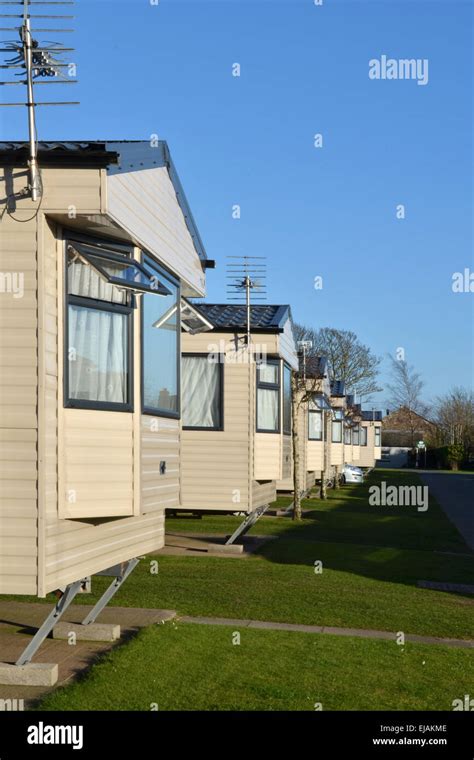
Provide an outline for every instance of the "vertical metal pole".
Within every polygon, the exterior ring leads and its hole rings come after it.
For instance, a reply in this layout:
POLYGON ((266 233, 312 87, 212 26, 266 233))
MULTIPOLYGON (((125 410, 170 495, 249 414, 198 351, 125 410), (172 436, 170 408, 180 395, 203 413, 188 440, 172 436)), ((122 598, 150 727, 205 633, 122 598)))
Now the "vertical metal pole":
POLYGON ((25 16, 22 28, 22 35, 27 82, 27 102, 28 114, 29 136, 29 167, 30 173, 31 195, 33 201, 37 201, 39 194, 39 176, 37 160, 36 134, 35 119, 35 111, 33 87, 32 54, 32 43, 30 19, 27 17, 28 3, 25 1, 25 16))
POLYGON ((250 279, 248 274, 245 279, 246 293, 247 318, 247 343, 249 354, 250 352, 250 343, 251 323, 251 319, 250 296, 250 279))

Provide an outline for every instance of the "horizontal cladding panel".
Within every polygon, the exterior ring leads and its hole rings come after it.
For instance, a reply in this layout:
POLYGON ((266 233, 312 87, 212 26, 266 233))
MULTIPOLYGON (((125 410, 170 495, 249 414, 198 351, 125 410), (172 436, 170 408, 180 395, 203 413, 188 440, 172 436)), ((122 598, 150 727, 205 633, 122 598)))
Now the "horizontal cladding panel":
POLYGON ((71 518, 133 515, 133 415, 114 412, 70 409, 64 409, 62 414, 63 422, 63 435, 60 444, 64 460, 64 492, 60 493, 59 512, 61 518, 71 518), (97 463, 96 456, 102 457, 104 449, 109 451, 108 461, 103 464, 97 463), (116 452, 120 453, 119 458, 115 457, 116 452))
POLYGON ((42 173, 44 192, 42 203, 43 210, 67 210, 71 207, 75 207, 77 211, 100 212, 100 169, 81 169, 68 167, 66 171, 62 169, 43 168, 42 173))
POLYGON ((95 525, 89 525, 83 522, 66 521, 61 524, 61 530, 51 535, 48 530, 47 543, 46 582, 47 590, 51 590, 64 583, 68 583, 87 575, 96 573, 115 564, 160 549, 164 544, 164 511, 159 514, 108 521, 95 525))
POLYGON ((277 480, 282 477, 281 456, 281 436, 277 434, 255 433, 254 456, 254 476, 255 480, 277 480))
POLYGON ((180 495, 180 424, 178 420, 142 415, 141 420, 141 509, 144 514, 162 511, 166 508, 179 505, 180 495), (163 461, 166 465, 166 472, 161 475, 160 466, 163 461))

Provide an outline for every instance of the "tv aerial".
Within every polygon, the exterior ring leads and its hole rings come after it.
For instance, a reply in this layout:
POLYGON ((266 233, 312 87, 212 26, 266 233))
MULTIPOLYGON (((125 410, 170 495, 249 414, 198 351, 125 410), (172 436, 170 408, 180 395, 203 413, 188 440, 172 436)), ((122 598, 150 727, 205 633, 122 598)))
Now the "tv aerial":
POLYGON ((252 256, 228 256, 227 259, 231 260, 227 265, 227 301, 234 301, 243 302, 246 304, 247 340, 247 346, 250 346, 251 324, 251 301, 257 302, 266 300, 266 257, 252 256))
POLYGON ((0 0, 1 11, 7 5, 9 10, 21 9, 22 13, 0 13, 0 19, 6 19, 14 25, 0 28, 0 32, 18 32, 18 40, 0 41, 0 54, 12 56, 0 65, 0 69, 5 70, 14 78, 0 82, 0 86, 22 85, 26 87, 26 101, 1 103, 2 107, 26 106, 28 115, 29 149, 28 165, 29 169, 29 183, 26 193, 35 201, 42 197, 42 187, 41 176, 38 164, 38 141, 36 125, 36 106, 78 105, 73 101, 36 102, 35 97, 35 85, 74 84, 78 81, 69 76, 71 70, 75 72, 75 65, 64 61, 64 53, 72 52, 74 48, 64 47, 62 43, 49 41, 39 42, 37 35, 71 33, 73 29, 61 28, 42 28, 42 20, 69 20, 75 16, 55 13, 42 13, 43 8, 38 6, 54 6, 54 11, 59 6, 73 6, 75 0, 0 0), (31 21, 36 25, 33 29, 31 21))

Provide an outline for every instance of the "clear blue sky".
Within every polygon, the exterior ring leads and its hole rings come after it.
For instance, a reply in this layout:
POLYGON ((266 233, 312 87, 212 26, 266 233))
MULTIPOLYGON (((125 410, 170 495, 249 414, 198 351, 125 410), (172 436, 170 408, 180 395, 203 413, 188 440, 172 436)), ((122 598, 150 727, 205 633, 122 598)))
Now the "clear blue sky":
MULTIPOLYGON (((42 110, 39 116, 39 139, 146 139, 154 133, 167 140, 210 258, 217 259, 218 269, 208 275, 208 300, 225 300, 225 256, 246 254, 268 256, 269 302, 291 304, 295 320, 315 327, 332 326, 351 329, 380 356, 401 346, 425 379, 428 399, 455 384, 472 384, 472 294, 451 292, 452 273, 474 267, 472 256, 472 143, 473 121, 472 3, 405 0, 368 2, 327 0, 318 8, 312 0, 191 0, 162 0, 155 6, 147 0, 78 2, 75 42, 79 67, 78 108, 42 110), (421 87, 414 81, 371 81, 368 76, 368 60, 381 57, 429 59, 429 83, 421 87), (406 219, 396 220, 396 204, 406 205, 406 219), (242 219, 232 220, 232 204, 241 204, 242 219), (313 134, 323 133, 324 148, 313 147, 313 134), (232 63, 241 63, 241 78, 232 77, 232 63), (314 290, 314 277, 323 276, 323 290, 314 290)), ((1 138, 25 138, 25 113, 2 108, 1 138)))

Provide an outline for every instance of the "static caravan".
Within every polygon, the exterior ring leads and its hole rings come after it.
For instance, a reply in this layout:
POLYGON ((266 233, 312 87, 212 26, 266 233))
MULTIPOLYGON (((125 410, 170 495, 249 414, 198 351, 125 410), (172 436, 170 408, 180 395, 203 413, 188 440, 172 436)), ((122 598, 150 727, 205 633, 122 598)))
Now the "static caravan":
POLYGON ((381 443, 382 415, 382 411, 362 411, 361 416, 360 433, 361 437, 360 448, 360 455, 359 466, 366 468, 371 468, 375 466, 376 461, 381 459, 381 443))
POLYGON ((349 445, 344 443, 344 438, 345 434, 344 424, 346 417, 347 400, 343 381, 333 381, 331 385, 331 402, 332 412, 331 427, 329 449, 329 460, 332 473, 337 477, 341 474, 343 466, 346 462, 345 456, 352 455, 352 443, 349 450, 349 445))
POLYGON ((291 370, 299 369, 289 306, 258 305, 251 308, 251 333, 248 341, 246 307, 238 305, 194 303, 193 307, 211 328, 206 332, 182 331, 182 439, 181 510, 200 512, 242 513, 249 516, 243 530, 254 522, 276 496, 276 482, 289 477, 291 470, 291 370))
POLYGON ((344 428, 344 463, 359 466, 360 455, 361 423, 361 410, 360 405, 354 403, 354 395, 346 395, 346 408, 344 428))
MULTIPOLYGON (((0 408, 1 464, 0 503, 0 594, 45 594, 65 588, 55 616, 57 620, 87 577, 114 567, 120 582, 136 563, 134 558, 164 546, 164 509, 180 505, 180 298, 204 296, 206 256, 166 144, 142 142, 39 143, 39 163, 42 188, 40 203, 34 203, 26 192, 28 147, 20 143, 0 143, 0 173, 2 181, 0 322, 1 326, 0 408)), ((38 640, 18 664, 30 661, 38 640)))
MULTIPOLYGON (((321 479, 323 473, 329 474, 328 432, 330 431, 331 421, 330 385, 328 363, 325 357, 311 357, 311 376, 306 375, 305 389, 301 389, 300 397, 306 396, 305 401, 300 404, 298 412, 298 437, 301 487, 306 491, 310 490, 315 483, 321 479)), ((277 491, 293 492, 293 457, 291 457, 291 476, 277 482, 277 491)))

